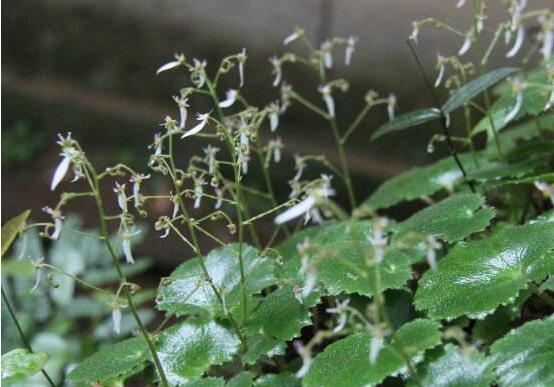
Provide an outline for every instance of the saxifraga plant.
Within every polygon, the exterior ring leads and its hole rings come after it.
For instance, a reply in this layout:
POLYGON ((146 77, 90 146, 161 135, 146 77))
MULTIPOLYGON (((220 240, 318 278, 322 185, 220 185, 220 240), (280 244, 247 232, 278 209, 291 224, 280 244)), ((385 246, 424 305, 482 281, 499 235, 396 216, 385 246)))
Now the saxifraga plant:
MULTIPOLYGON (((274 87, 280 87, 280 97, 261 108, 254 105, 240 91, 245 82, 246 50, 224 58, 213 74, 205 61, 179 56, 158 69, 158 74, 172 70, 189 72, 191 82, 174 97, 180 118, 167 117, 150 145, 149 175, 121 163, 98 171, 71 133, 59 138, 62 159, 55 171, 51 188, 56 189, 71 169, 82 190, 63 193, 57 206, 44 209, 52 218, 52 223, 25 224, 27 213, 2 229, 3 254, 17 233, 44 226, 43 235, 54 240, 71 231, 102 242, 118 277, 118 287, 102 289, 44 260, 33 261, 37 273, 53 271, 73 277, 89 294, 108 293, 115 333, 120 331, 121 309, 129 310, 135 322, 135 336, 106 346, 55 377, 46 376, 52 385, 60 382, 77 385, 121 385, 131 376, 136 383, 169 386, 363 386, 398 383, 422 386, 550 386, 554 384, 554 280, 554 179, 553 166, 554 98, 554 14, 550 9, 526 10, 525 0, 504 1, 509 17, 495 26, 487 24, 487 3, 473 0, 474 16, 466 33, 432 17, 415 23, 408 43, 415 59, 414 64, 436 105, 396 116, 396 96, 367 91, 364 107, 350 123, 337 119, 334 95, 349 90, 347 80, 328 78, 341 50, 345 67, 351 63, 357 38, 333 38, 316 47, 298 28, 283 43, 299 50, 270 58, 274 87), (428 166, 414 168, 388 180, 361 204, 357 202, 345 148, 352 134, 365 125, 369 110, 381 106, 386 109, 390 120, 372 133, 372 139, 436 120, 441 131, 429 139, 428 152, 444 142, 451 155, 428 166), (132 241, 137 237, 136 215, 146 216, 148 201, 170 201, 173 212, 156 220, 154 227, 162 239, 173 233, 183 243, 175 248, 190 257, 167 278, 160 279, 155 308, 166 316, 152 331, 140 320, 134 296, 139 286, 128 281, 123 266, 133 265, 132 241), (282 203, 274 192, 272 170, 280 161, 284 142, 276 134, 281 116, 295 104, 313 113, 320 133, 325 125, 336 144, 337 163, 319 155, 296 155, 290 196, 282 203), (460 36, 461 48, 451 56, 437 55, 436 78, 430 82, 417 55, 417 44, 425 27, 460 36), (68 202, 91 199, 97 208, 99 233, 73 230, 65 225, 62 210, 68 202), (305 66, 318 76, 320 101, 310 99, 284 80, 292 66, 305 66), (387 209, 400 203, 420 199, 428 205, 401 222, 386 217, 387 209), (521 58, 521 67, 488 68, 490 56, 505 40, 507 58, 521 58), (185 165, 177 146, 197 136, 209 143, 185 165), (170 192, 148 194, 145 179, 168 179, 170 192), (191 126, 188 111, 202 98, 210 102, 212 109, 196 115, 191 126), (306 167, 317 164, 327 172, 314 179, 306 179, 306 167), (349 204, 345 209, 334 201, 335 188, 345 193, 349 204), (214 222, 223 222, 230 236, 224 238, 212 231, 214 222), (259 222, 269 219, 274 226, 270 235, 260 234, 259 222), (251 186, 249 176, 260 173, 265 187, 251 186), (199 238, 208 238, 217 246, 211 251, 203 250, 199 238), (105 202, 116 201, 119 211, 109 214, 105 202), (234 89, 222 90, 223 80, 238 84, 234 89), (453 135, 456 125, 465 127, 464 135, 453 135), (525 29, 537 21, 539 29, 531 34, 525 29), (441 103, 438 91, 446 90, 448 98, 441 103), (106 195, 105 185, 113 186, 114 195, 106 195), (112 228, 117 230, 118 238, 110 238, 112 228)), ((43 369, 48 354, 33 353, 22 329, 18 329, 26 348, 3 355, 2 380, 14 382, 43 369)), ((15 322, 18 317, 3 290, 3 298, 15 322)))

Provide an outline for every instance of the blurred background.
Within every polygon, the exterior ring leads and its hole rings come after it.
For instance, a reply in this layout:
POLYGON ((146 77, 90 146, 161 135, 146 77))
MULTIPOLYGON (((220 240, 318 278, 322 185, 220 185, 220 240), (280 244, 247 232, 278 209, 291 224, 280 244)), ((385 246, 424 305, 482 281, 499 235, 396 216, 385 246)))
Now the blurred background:
MULTIPOLYGON (((412 29, 412 21, 430 16, 445 20, 465 32, 471 20, 471 3, 458 10, 454 0, 187 0, 19 0, 2 3, 2 222, 26 208, 32 208, 34 220, 48 219, 40 210, 44 205, 54 205, 59 197, 48 189, 52 174, 59 160, 59 148, 55 145, 56 133, 69 131, 81 142, 89 157, 102 166, 121 161, 147 173, 148 145, 166 114, 179 116, 171 97, 190 82, 184 72, 174 71, 155 76, 155 70, 181 51, 188 57, 207 58, 209 71, 214 71, 221 57, 247 49, 245 96, 261 105, 279 97, 279 89, 271 87, 270 55, 284 53, 282 41, 297 26, 304 28, 309 38, 318 44, 328 37, 353 35, 359 38, 351 67, 346 68, 338 58, 332 76, 347 78, 351 84, 350 93, 337 98, 338 121, 346 126, 364 105, 363 97, 369 88, 383 95, 397 94, 399 113, 433 103, 405 42, 412 29)), ((363 199, 383 180, 415 165, 428 163, 447 153, 441 147, 431 156, 424 151, 427 139, 440 129, 433 124, 371 143, 368 136, 387 119, 385 109, 374 109, 351 141, 348 154, 359 200, 363 199)), ((292 155, 296 153, 325 154, 331 159, 336 159, 332 136, 319 120, 308 112, 294 106, 282 119, 278 134, 284 139, 287 161, 274 170, 274 182, 282 199, 289 191, 287 182, 293 175, 292 155)), ((436 54, 450 55, 462 45, 460 39, 444 32, 424 30, 420 35, 419 51, 429 76, 434 78, 436 54)), ((154 270, 166 273, 180 260, 192 254, 175 245, 161 243, 153 231, 136 251, 154 258, 154 270)), ((320 103, 315 76, 288 65, 284 78, 314 101, 320 103)), ((84 202, 68 209, 81 212, 87 225, 94 226, 93 206, 84 202)), ((191 156, 199 151, 198 142, 180 148, 179 157, 184 166, 191 156)), ((145 225, 171 210, 168 202, 149 208, 152 219, 144 219, 145 225)), ((497 20, 506 16, 498 1, 490 1, 490 19, 497 20)), ((151 191, 167 193, 168 187, 155 179, 149 182, 151 191)), ((531 9, 547 5, 550 1, 529 1, 531 9)), ((503 47, 493 61, 505 61, 503 47)), ((221 238, 230 238, 222 225, 221 238)), ((396 208, 395 215, 402 216, 403 208, 396 208)), ((344 192, 339 192, 339 200, 344 200, 344 192)))

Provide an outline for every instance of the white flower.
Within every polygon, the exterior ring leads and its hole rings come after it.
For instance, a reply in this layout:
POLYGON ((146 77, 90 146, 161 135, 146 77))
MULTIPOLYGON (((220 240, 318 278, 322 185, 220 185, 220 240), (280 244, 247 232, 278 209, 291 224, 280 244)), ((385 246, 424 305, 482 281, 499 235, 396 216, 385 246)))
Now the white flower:
POLYGON ((292 343, 296 351, 300 356, 302 360, 302 367, 296 372, 295 376, 299 379, 303 378, 308 372, 311 366, 312 361, 312 357, 310 351, 303 345, 301 341, 296 340, 292 343))
POLYGON ((140 187, 144 180, 148 179, 152 176, 150 174, 146 175, 147 174, 136 174, 132 176, 130 180, 133 184, 133 192, 134 206, 139 208, 140 204, 140 187))
POLYGON ((216 159, 215 157, 217 153, 220 149, 219 148, 209 145, 205 148, 204 149, 205 157, 204 159, 208 165, 208 174, 213 175, 215 170, 216 164, 216 159))
POLYGON ((121 311, 118 305, 116 305, 112 310, 113 331, 118 335, 120 334, 121 326, 121 320, 122 316, 121 311))
POLYGON ((179 126, 182 130, 185 127, 187 118, 187 108, 189 107, 188 102, 188 98, 184 97, 180 98, 174 96, 173 98, 176 103, 178 104, 180 116, 180 122, 179 126))
POLYGON ((284 39, 283 44, 286 45, 287 45, 293 42, 299 38, 304 34, 304 30, 299 28, 295 28, 295 31, 284 39))
POLYGON ((122 241, 122 250, 124 254, 127 263, 130 263, 128 264, 134 263, 134 260, 131 249, 131 238, 136 235, 140 234, 140 230, 134 230, 132 231, 128 230, 124 230, 121 235, 122 241))
POLYGON ((472 45, 472 37, 470 33, 469 32, 466 36, 464 41, 458 52, 458 56, 462 56, 466 54, 468 52, 472 45))
POLYGON ((520 50, 523 44, 524 40, 525 31, 523 25, 520 24, 517 29, 516 39, 514 45, 510 51, 506 54, 506 57, 509 58, 514 57, 520 50))
POLYGON ((71 163, 72 158, 71 154, 64 150, 64 152, 60 155, 63 157, 61 162, 57 167, 54 173, 51 184, 51 189, 53 192, 57 186, 63 179, 67 173, 68 170, 71 163))
POLYGON ((177 67, 185 62, 185 58, 183 54, 179 55, 175 54, 175 60, 167 63, 158 68, 157 72, 156 70, 156 75, 158 75, 163 72, 177 67))
POLYGON ((223 101, 219 102, 219 107, 222 108, 227 108, 231 106, 235 103, 238 93, 238 91, 234 89, 231 89, 226 92, 226 99, 223 101))
POLYGON ((417 44, 418 42, 419 29, 419 25, 417 22, 413 22, 413 29, 409 37, 410 40, 417 44))
POLYGON ((270 131, 273 132, 277 129, 279 122, 279 106, 277 102, 272 102, 269 106, 269 113, 270 127, 270 131))
POLYGON ((51 207, 45 206, 42 210, 51 216, 54 222, 54 231, 49 236, 50 239, 54 240, 58 240, 61 233, 63 227, 63 223, 62 220, 65 219, 60 210, 52 209, 51 207))
POLYGON ((434 84, 435 88, 439 87, 442 82, 443 78, 444 78, 445 70, 444 58, 439 54, 437 56, 437 66, 439 70, 439 72, 434 84))
POLYGON ((303 158, 297 155, 295 155, 295 165, 296 173, 292 180, 294 182, 298 182, 300 179, 306 167, 306 164, 303 158))
POLYGON ((551 200, 551 202, 554 206, 554 186, 542 181, 538 180, 534 182, 535 187, 551 200))
POLYGON ((516 117, 520 111, 522 105, 523 99, 523 90, 525 86, 520 80, 516 78, 512 82, 512 92, 516 97, 516 102, 512 108, 506 116, 504 120, 505 125, 512 121, 516 117))
POLYGON ((123 212, 128 212, 127 203, 127 198, 125 192, 126 184, 120 184, 116 181, 116 185, 113 190, 117 195, 117 201, 118 205, 123 212))
POLYGON ((202 196, 203 198, 203 187, 206 183, 202 176, 198 176, 194 175, 193 177, 194 183, 194 189, 193 187, 194 195, 194 200, 195 198, 194 207, 195 209, 200 207, 202 196))
POLYGON ((223 201, 223 189, 219 188, 215 188, 216 198, 217 196, 216 204, 215 202, 214 208, 217 209, 221 208, 223 201))
POLYGON ((457 5, 456 3, 456 8, 460 8, 464 6, 466 2, 466 0, 458 0, 457 5))
POLYGON ((320 184, 308 190, 306 197, 300 202, 279 215, 275 219, 275 223, 280 224, 284 223, 303 215, 308 214, 315 215, 316 219, 320 220, 319 212, 313 212, 314 206, 320 202, 325 200, 329 197, 334 195, 335 191, 331 188, 330 183, 331 177, 322 174, 322 176, 320 184))
POLYGON ((393 120, 395 117, 395 110, 397 102, 396 96, 394 94, 390 94, 387 101, 387 111, 389 120, 393 120))
POLYGON ((160 156, 162 153, 162 142, 161 135, 160 133, 156 133, 154 136, 154 140, 153 144, 149 145, 148 148, 150 149, 154 148, 154 155, 156 156, 160 156))
POLYGON ((543 56, 545 62, 549 60, 552 54, 554 46, 554 18, 541 15, 538 19, 541 24, 542 30, 540 35, 543 43, 540 51, 543 56))
POLYGON ((332 40, 327 40, 322 43, 321 48, 322 53, 323 57, 324 66, 328 69, 332 68, 333 64, 333 59, 331 50, 332 50, 333 45, 331 41, 332 40))
POLYGON ((425 242, 427 250, 426 251, 426 258, 429 265, 432 270, 436 270, 437 265, 436 260, 436 251, 442 248, 442 244, 432 235, 428 235, 426 238, 425 242))
POLYGON ((282 150, 284 146, 282 141, 280 137, 278 137, 274 140, 270 140, 268 144, 268 149, 273 151, 273 158, 275 163, 276 163, 280 162, 281 158, 281 150, 282 150))
POLYGON ((210 114, 209 112, 204 114, 197 113, 196 118, 197 121, 201 121, 198 124, 191 129, 184 133, 181 137, 181 139, 191 136, 198 133, 203 130, 203 129, 208 121, 210 114))
POLYGON ((373 233, 368 236, 368 241, 373 247, 375 251, 374 254, 374 262, 379 263, 383 261, 384 255, 384 249, 388 244, 388 237, 384 233, 385 228, 388 223, 388 219, 383 217, 378 219, 374 221, 373 226, 373 233))
POLYGON ((322 94, 322 96, 327 108, 327 111, 330 117, 335 117, 335 108, 334 101, 331 94, 331 88, 329 84, 325 85, 323 85, 318 87, 318 91, 322 94))
POLYGON ((352 56, 355 50, 355 45, 357 40, 358 39, 353 36, 349 36, 347 40, 347 43, 345 51, 345 65, 349 66, 351 63, 352 56))
POLYGON ((378 357, 381 349, 383 345, 383 337, 373 336, 370 341, 369 357, 369 361, 370 365, 374 365, 377 360, 378 357))
POLYGON ((195 58, 193 60, 193 67, 189 70, 191 73, 191 80, 197 88, 202 88, 205 83, 206 79, 205 74, 205 68, 207 65, 206 59, 201 61, 195 58))
POLYGON ((344 301, 336 300, 335 301, 336 308, 326 308, 326 312, 331 314, 335 314, 339 315, 339 320, 337 326, 333 329, 333 333, 337 333, 343 330, 348 320, 348 315, 347 308, 351 299, 345 299, 344 301))
POLYGON ((277 56, 272 56, 269 60, 270 62, 273 66, 272 74, 274 74, 274 79, 272 85, 275 87, 279 85, 282 79, 282 71, 281 62, 277 56))
POLYGON ((242 87, 244 84, 244 64, 246 60, 246 50, 244 47, 241 52, 237 55, 238 64, 239 78, 240 82, 239 83, 239 87, 242 87))

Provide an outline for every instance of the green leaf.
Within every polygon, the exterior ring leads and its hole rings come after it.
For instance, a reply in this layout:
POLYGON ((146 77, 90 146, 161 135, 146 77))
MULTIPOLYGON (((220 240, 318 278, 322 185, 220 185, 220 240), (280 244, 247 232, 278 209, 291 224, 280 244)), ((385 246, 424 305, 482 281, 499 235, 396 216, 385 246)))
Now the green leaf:
POLYGON ((16 349, 2 355, 1 358, 1 375, 2 383, 9 384, 33 375, 40 371, 44 366, 47 360, 47 355, 44 353, 30 353, 27 349, 23 349, 16 349))
POLYGON ((516 68, 500 68, 486 73, 471 81, 457 90, 442 107, 442 111, 445 113, 449 113, 458 108, 501 80, 519 70, 516 68))
POLYGON ((375 267, 379 267, 381 276, 381 286, 380 291, 390 288, 397 289, 403 287, 412 274, 410 264, 413 263, 409 256, 399 250, 387 249, 382 262, 377 266, 368 264, 367 259, 368 254, 374 251, 368 239, 372 231, 372 223, 368 221, 346 221, 342 222, 329 222, 320 226, 308 228, 294 235, 277 248, 285 262, 280 273, 280 278, 302 288, 306 276, 301 274, 302 258, 297 249, 298 243, 309 240, 309 247, 303 255, 307 257, 317 272, 317 282, 321 284, 328 294, 337 295, 343 292, 348 293, 357 293, 369 296, 373 294, 374 290, 375 267))
POLYGON ((394 238, 399 240, 411 233, 424 236, 432 235, 449 242, 453 242, 464 238, 470 234, 484 230, 488 225, 494 216, 494 210, 485 206, 485 198, 479 194, 457 194, 430 206, 416 213, 398 226, 398 231, 394 238))
POLYGON ((261 376, 255 381, 254 386, 257 387, 300 387, 300 381, 296 378, 294 374, 287 372, 283 372, 279 374, 266 374, 261 376))
POLYGON ((356 333, 334 343, 325 348, 323 352, 316 356, 308 373, 303 381, 303 387, 341 387, 372 386, 379 383, 388 376, 397 374, 407 367, 403 355, 414 362, 428 349, 440 344, 440 324, 428 320, 418 319, 404 325, 394 334, 391 344, 385 344, 380 351, 375 364, 371 365, 369 361, 369 353, 371 334, 367 332, 356 333))
POLYGON ((487 132, 489 140, 494 139, 493 127, 496 129, 497 133, 509 125, 512 121, 516 121, 528 115, 536 116, 542 112, 548 100, 548 95, 544 95, 544 86, 541 85, 537 86, 530 86, 523 90, 522 94, 523 98, 521 107, 518 113, 510 123, 506 119, 516 103, 516 98, 513 94, 504 95, 492 104, 490 111, 490 118, 487 116, 483 117, 471 131, 471 135, 474 136, 482 132, 487 132))
POLYGON ((469 177, 482 183, 497 182, 501 180, 509 178, 516 179, 522 179, 526 177, 539 175, 550 171, 550 159, 551 155, 548 153, 538 153, 538 154, 530 156, 519 161, 511 162, 491 162, 482 168, 469 174, 469 177))
MULTIPOLYGON (((105 268, 98 268, 87 270, 87 272, 83 274, 83 279, 88 282, 96 286, 101 286, 119 281, 118 273, 111 267, 107 267, 105 268)), ((130 278, 146 271, 153 265, 154 261, 149 258, 144 258, 142 257, 133 264, 121 264, 121 269, 125 278, 130 278)))
POLYGON ((498 305, 509 303, 530 280, 544 274, 542 271, 547 260, 546 253, 554 247, 554 223, 541 223, 521 226, 507 227, 497 232, 488 238, 455 246, 439 263, 436 271, 429 271, 420 279, 415 298, 415 305, 417 310, 426 310, 429 316, 435 318, 453 318, 463 315, 481 318, 495 310, 498 305))
POLYGON ((434 108, 428 108, 426 109, 421 109, 397 116, 392 120, 382 125, 375 131, 371 137, 372 141, 384 135, 394 131, 399 131, 437 119, 441 117, 441 110, 434 108))
POLYGON ((183 384, 179 384, 178 386, 187 387, 222 387, 225 385, 225 381, 223 378, 211 377, 207 377, 209 378, 204 378, 191 381, 183 384))
POLYGON ((156 343, 159 358, 169 383, 173 385, 180 385, 198 378, 212 365, 218 365, 230 360, 239 349, 240 342, 236 335, 229 328, 210 320, 190 318, 183 323, 177 324, 167 329, 161 334, 156 343))
POLYGON ((498 378, 500 386, 521 387, 531 386, 536 387, 545 387, 554 385, 554 329, 554 318, 550 317, 541 321, 532 321, 511 332, 493 344, 491 348, 491 360, 498 378))
MULTIPOLYGON (((360 206, 362 210, 366 210, 374 211, 378 209, 385 208, 395 205, 404 201, 409 201, 432 195, 440 190, 445 189, 450 191, 461 181, 463 176, 452 157, 448 157, 428 166, 414 168, 407 171, 386 181, 360 206)), ((474 164, 471 155, 468 154, 458 155, 463 165, 468 172, 474 169, 474 164)))
POLYGON ((27 210, 19 215, 11 219, 7 222, 1 227, 1 253, 0 257, 3 257, 6 252, 9 248, 23 227, 30 214, 31 210, 27 210))
MULTIPOLYGON (((241 304, 240 264, 238 258, 239 244, 231 244, 220 248, 212 250, 205 258, 197 258, 191 259, 182 264, 173 272, 169 278, 163 280, 158 291, 158 308, 171 314, 180 315, 186 314, 205 313, 221 317, 225 315, 222 306, 212 288, 206 279, 201 264, 202 259, 213 283, 225 297, 225 305, 232 315, 241 304)), ((261 256, 256 248, 243 244, 242 258, 244 263, 245 285, 248 295, 253 295, 274 283, 273 262, 268 258, 261 256)))
POLYGON ((133 338, 111 345, 105 347, 84 360, 75 368, 71 371, 67 377, 69 381, 85 384, 91 384, 97 382, 103 383, 118 379, 122 377, 128 377, 141 371, 145 367, 149 357, 149 353, 143 338, 133 338))
POLYGON ((227 387, 251 387, 253 384, 253 378, 252 374, 246 371, 243 371, 235 376, 231 379, 224 385, 227 387))
POLYGON ((261 354, 270 357, 282 351, 281 344, 298 336, 302 328, 312 324, 311 314, 309 309, 310 305, 302 304, 296 299, 292 286, 286 285, 268 295, 254 311, 246 327, 246 333, 248 337, 249 345, 248 351, 244 356, 244 360, 248 363, 254 363, 261 354))
MULTIPOLYGON (((486 387, 490 386, 494 378, 484 354, 475 351, 468 355, 464 354, 462 349, 450 344, 448 344, 432 355, 432 358, 420 367, 419 373, 421 385, 428 387, 486 387)), ((419 385, 412 382, 409 385, 410 387, 419 385)))

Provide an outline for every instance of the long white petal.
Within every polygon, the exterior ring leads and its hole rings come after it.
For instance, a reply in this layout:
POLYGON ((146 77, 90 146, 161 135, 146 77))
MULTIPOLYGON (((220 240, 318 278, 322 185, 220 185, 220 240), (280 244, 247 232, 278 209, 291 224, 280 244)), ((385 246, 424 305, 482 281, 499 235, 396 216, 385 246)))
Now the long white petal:
POLYGON ((54 222, 55 228, 54 226, 54 231, 50 237, 50 238, 54 240, 58 240, 61 233, 62 229, 63 226, 62 221, 60 218, 56 217, 54 220, 54 222))
POLYGON ((127 263, 134 263, 134 261, 131 250, 131 242, 129 238, 123 238, 122 245, 122 247, 127 263))
POLYGON ((279 215, 275 219, 275 224, 282 224, 298 217, 304 214, 310 210, 315 204, 315 197, 309 196, 302 201, 279 215))
POLYGON ((181 138, 185 138, 193 135, 201 131, 205 126, 207 122, 207 120, 202 120, 202 122, 201 122, 191 129, 183 134, 181 137, 181 138))
POLYGON ((509 58, 514 57, 519 51, 523 44, 525 31, 523 26, 521 25, 520 25, 517 30, 516 40, 515 41, 514 45, 510 51, 506 54, 506 57, 509 58))
POLYGON ((279 122, 279 117, 277 112, 273 112, 269 114, 270 124, 270 128, 271 132, 273 132, 277 129, 279 122))
POLYGON ((370 342, 369 361, 370 365, 376 364, 375 363, 377 359, 383 343, 383 339, 379 337, 372 337, 370 342))
POLYGON ((187 118, 187 110, 186 106, 180 106, 179 110, 180 112, 180 127, 181 129, 185 127, 187 118))
POLYGON ((547 103, 545 106, 543 111, 546 111, 550 109, 554 104, 554 84, 552 84, 551 87, 552 89, 547 103))
POLYGON ((280 66, 275 68, 275 77, 272 85, 275 87, 279 85, 281 81, 282 77, 282 70, 280 66))
POLYGON ((122 192, 121 192, 117 194, 117 201, 120 208, 123 212, 127 212, 128 211, 126 197, 124 193, 122 192))
POLYGON ((545 61, 547 61, 550 59, 554 46, 554 31, 545 31, 543 41, 543 45, 541 49, 541 52, 545 61))
POLYGON ((458 53, 459 56, 463 56, 464 54, 468 52, 471 47, 472 43, 470 37, 466 37, 466 38, 463 43, 463 44, 459 50, 458 53))
POLYGON ((326 51, 324 54, 324 62, 325 66, 327 69, 331 69, 333 65, 333 59, 332 54, 330 51, 326 51))
POLYGON ((239 82, 239 87, 243 87, 244 83, 244 64, 243 62, 239 62, 238 66, 239 74, 240 84, 239 82))
POLYGON ((329 94, 325 94, 324 93, 323 98, 326 104, 328 113, 330 117, 335 117, 335 108, 334 101, 331 95, 329 94))
POLYGON ((456 8, 460 8, 464 6, 466 2, 466 0, 459 0, 456 5, 456 8))
POLYGON ((139 196, 140 192, 140 184, 136 182, 133 185, 133 190, 134 206, 139 208, 140 204, 139 196))
POLYGON ((521 92, 516 95, 516 102, 515 104, 511 110, 505 118, 504 123, 505 125, 512 121, 517 115, 519 112, 521 108, 523 100, 523 96, 521 92))
POLYGON ((112 311, 113 331, 118 335, 120 334, 121 322, 122 314, 121 316, 121 311, 119 307, 118 307, 112 310, 112 311))
POLYGON ((295 32, 285 38, 283 42, 284 45, 287 45, 291 43, 297 39, 298 39, 299 36, 297 32, 295 32))
POLYGON ((220 108, 227 108, 231 106, 235 103, 237 95, 237 91, 232 89, 228 91, 226 96, 226 100, 220 102, 219 105, 220 108))
POLYGON ((161 73, 162 72, 178 67, 180 63, 179 61, 171 61, 161 66, 156 72, 157 75, 161 73))
POLYGON ((51 190, 53 191, 61 181, 62 181, 66 174, 69 168, 71 162, 71 158, 68 156, 64 156, 62 160, 55 170, 51 184, 51 190))
POLYGON ((436 88, 439 87, 442 82, 445 72, 445 66, 441 64, 438 75, 434 84, 435 89, 436 88))

